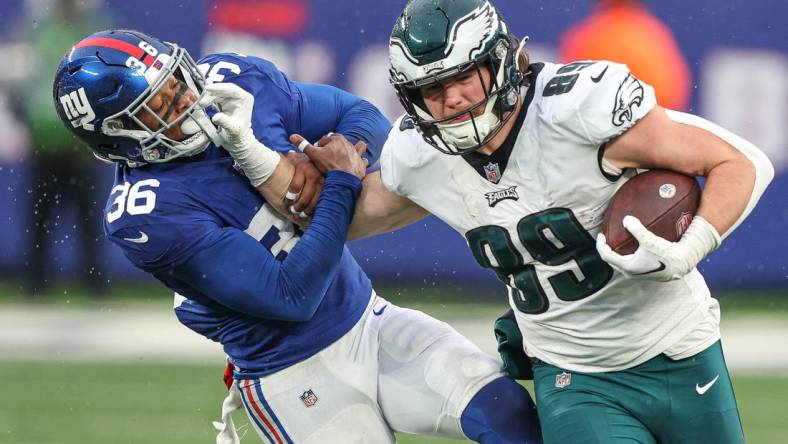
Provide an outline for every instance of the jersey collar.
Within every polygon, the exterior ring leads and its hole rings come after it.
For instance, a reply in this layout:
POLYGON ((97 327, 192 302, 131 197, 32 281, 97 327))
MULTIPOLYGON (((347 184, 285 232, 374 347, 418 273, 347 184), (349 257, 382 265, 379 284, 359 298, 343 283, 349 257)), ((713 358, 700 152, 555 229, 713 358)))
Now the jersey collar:
POLYGON ((480 176, 493 183, 498 183, 504 173, 513 149, 515 142, 524 122, 528 108, 533 100, 537 77, 544 66, 544 63, 535 63, 529 65, 529 72, 528 79, 530 86, 526 92, 520 112, 509 134, 501 146, 490 155, 486 155, 475 151, 464 154, 461 156, 480 176))

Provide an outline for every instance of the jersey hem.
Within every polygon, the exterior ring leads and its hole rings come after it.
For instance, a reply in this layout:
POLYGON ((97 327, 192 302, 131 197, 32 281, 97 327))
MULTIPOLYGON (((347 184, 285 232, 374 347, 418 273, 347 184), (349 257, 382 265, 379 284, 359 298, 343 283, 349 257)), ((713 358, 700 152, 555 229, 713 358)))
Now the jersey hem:
MULTIPOLYGON (((348 328, 341 329, 341 333, 337 335, 334 330, 330 330, 323 335, 319 336, 310 336, 308 339, 308 345, 318 345, 304 355, 297 356, 287 362, 267 368, 258 370, 248 370, 241 367, 234 363, 236 369, 233 373, 234 379, 245 379, 260 378, 277 372, 298 364, 312 358, 338 341, 351 332, 364 319, 364 315, 371 309, 375 299, 375 294, 374 289, 370 291, 366 305, 360 310, 356 312, 349 318, 353 321, 348 328)), ((305 344, 291 344, 296 348, 305 344)), ((337 325, 346 326, 345 322, 337 325)))

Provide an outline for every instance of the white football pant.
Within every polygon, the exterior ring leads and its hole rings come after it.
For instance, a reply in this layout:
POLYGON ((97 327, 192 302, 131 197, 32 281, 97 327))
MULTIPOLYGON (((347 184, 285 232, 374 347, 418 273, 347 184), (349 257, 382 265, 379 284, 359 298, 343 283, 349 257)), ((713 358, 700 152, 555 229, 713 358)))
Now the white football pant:
MULTIPOLYGON (((252 423, 264 442, 281 444, 290 443, 317 444, 394 443, 393 431, 423 435, 432 435, 458 439, 465 438, 460 425, 461 414, 474 395, 489 382, 503 376, 500 360, 486 354, 447 324, 418 311, 398 307, 373 294, 369 305, 357 324, 339 340, 315 355, 290 367, 258 379, 237 380, 223 410, 223 420, 230 426, 216 438, 218 443, 237 442, 228 412, 241 401, 252 423)), ((224 427, 223 423, 215 423, 220 432, 224 427)))

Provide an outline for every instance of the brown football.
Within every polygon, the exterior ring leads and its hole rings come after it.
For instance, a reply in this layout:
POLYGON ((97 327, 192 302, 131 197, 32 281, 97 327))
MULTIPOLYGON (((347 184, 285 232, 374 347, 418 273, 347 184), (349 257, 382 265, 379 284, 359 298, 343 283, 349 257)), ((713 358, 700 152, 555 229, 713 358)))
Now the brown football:
POLYGON ((632 178, 617 191, 611 200, 605 214, 602 226, 602 232, 606 237, 608 245, 619 254, 632 254, 639 244, 624 227, 622 223, 624 216, 629 215, 637 217, 652 233, 671 241, 678 241, 691 222, 700 202, 701 189, 695 178, 665 170, 649 170, 632 178))

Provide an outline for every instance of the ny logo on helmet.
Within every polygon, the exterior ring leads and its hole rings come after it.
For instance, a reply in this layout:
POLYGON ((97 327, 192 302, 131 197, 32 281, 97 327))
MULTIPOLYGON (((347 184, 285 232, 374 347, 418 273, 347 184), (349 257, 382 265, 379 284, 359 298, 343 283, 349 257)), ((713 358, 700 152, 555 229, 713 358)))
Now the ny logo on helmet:
POLYGON ((85 130, 94 131, 94 125, 90 123, 97 117, 87 99, 84 87, 65 95, 61 96, 59 100, 67 117, 70 121, 73 127, 83 126, 85 130))

